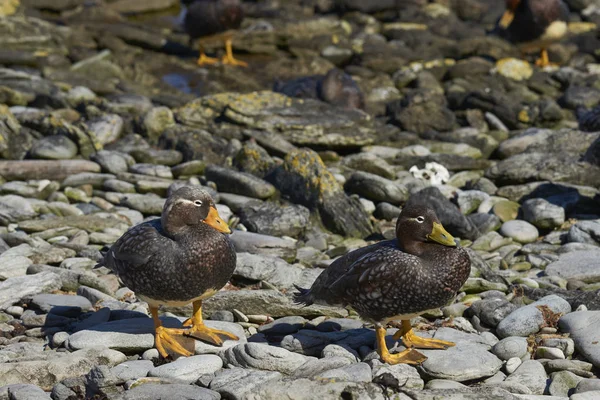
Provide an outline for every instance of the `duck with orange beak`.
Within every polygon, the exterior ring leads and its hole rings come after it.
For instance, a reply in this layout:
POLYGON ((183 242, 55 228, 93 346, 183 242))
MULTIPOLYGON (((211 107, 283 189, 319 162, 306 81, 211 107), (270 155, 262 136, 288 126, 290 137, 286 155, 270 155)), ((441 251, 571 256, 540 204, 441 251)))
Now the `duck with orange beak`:
POLYGON ((120 237, 104 255, 98 266, 105 266, 117 274, 124 284, 136 293, 137 297, 148 303, 155 327, 155 346, 165 359, 170 352, 188 356, 193 355, 178 342, 176 336, 185 336, 207 341, 220 346, 224 338, 238 340, 236 336, 228 332, 209 328, 204 325, 202 317, 202 301, 213 295, 226 284, 235 270, 237 253, 227 235, 232 232, 226 222, 222 220, 210 195, 199 187, 186 187, 177 190, 170 195, 164 206, 161 218, 145 222, 133 227, 120 237), (178 329, 163 327, 158 317, 159 305, 183 306, 193 302, 193 316, 183 323, 187 328, 178 329))
POLYGON ((501 36, 518 46, 523 53, 535 50, 541 50, 540 57, 535 64, 542 67, 552 65, 549 60, 547 50, 548 46, 561 40, 568 32, 568 23, 569 12, 568 7, 560 0, 506 0, 506 10, 498 23, 498 31, 501 36))
POLYGON ((444 349, 456 345, 452 342, 420 337, 413 332, 410 320, 430 310, 442 307, 450 301, 468 278, 471 268, 471 261, 466 249, 457 246, 455 239, 444 229, 433 209, 417 204, 407 204, 399 216, 396 227, 396 239, 379 242, 353 251, 337 259, 321 273, 309 289, 296 287, 299 292, 295 294, 296 302, 303 305, 322 304, 352 307, 364 320, 374 324, 376 336, 376 347, 382 362, 390 364, 420 364, 426 360, 426 356, 415 349, 444 349), (401 320, 401 328, 393 335, 394 340, 402 339, 406 349, 400 353, 391 354, 386 344, 386 324, 401 320))

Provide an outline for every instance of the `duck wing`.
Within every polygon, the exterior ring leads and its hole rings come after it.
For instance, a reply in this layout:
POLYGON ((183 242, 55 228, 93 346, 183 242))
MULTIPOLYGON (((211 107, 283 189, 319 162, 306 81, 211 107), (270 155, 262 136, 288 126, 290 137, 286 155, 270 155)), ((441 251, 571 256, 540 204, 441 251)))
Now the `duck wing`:
POLYGON ((404 286, 410 283, 421 269, 421 260, 416 256, 404 252, 394 246, 381 246, 366 254, 355 261, 346 272, 330 285, 329 290, 334 298, 344 299, 344 303, 351 303, 358 297, 366 296, 368 298, 377 299, 381 297, 387 297, 390 291, 399 286, 404 286))
POLYGON ((305 289, 295 286, 300 291, 295 296, 295 302, 307 305, 315 303, 327 304, 334 305, 343 304, 342 299, 335 295, 331 290, 332 285, 347 275, 350 271, 356 267, 355 263, 362 258, 377 251, 378 249, 386 247, 397 248, 397 240, 387 240, 357 249, 337 259, 317 277, 310 289, 305 289))
POLYGON ((156 219, 138 225, 131 228, 112 245, 104 255, 102 260, 98 263, 97 267, 104 266, 118 274, 129 269, 137 269, 142 268, 148 264, 153 258, 166 253, 173 254, 175 253, 167 251, 173 248, 174 244, 173 240, 166 236, 161 228, 160 219, 156 219))

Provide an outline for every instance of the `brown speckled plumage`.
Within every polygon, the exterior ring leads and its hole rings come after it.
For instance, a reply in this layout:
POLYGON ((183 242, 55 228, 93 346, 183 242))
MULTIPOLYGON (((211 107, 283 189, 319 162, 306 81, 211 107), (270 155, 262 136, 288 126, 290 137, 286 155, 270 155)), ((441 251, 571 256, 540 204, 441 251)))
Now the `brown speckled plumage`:
POLYGON ((127 287, 143 298, 158 304, 190 302, 211 290, 217 291, 225 285, 233 273, 236 263, 236 254, 233 246, 227 235, 202 222, 207 218, 211 207, 216 207, 209 194, 196 187, 184 187, 174 192, 165 204, 161 218, 142 223, 128 230, 106 253, 99 265, 103 265, 114 271, 127 287), (202 205, 197 207, 195 201, 200 201, 202 205))
POLYGON ((239 28, 244 18, 244 13, 239 0, 188 0, 183 3, 187 5, 187 10, 184 20, 184 26, 187 33, 194 39, 201 37, 215 34, 229 30, 239 28))
POLYGON ((406 206, 399 217, 396 229, 397 239, 377 243, 354 251, 336 260, 319 276, 310 289, 299 289, 300 293, 296 295, 296 301, 306 304, 321 303, 353 307, 363 319, 374 322, 384 322, 396 316, 418 315, 428 310, 443 306, 452 299, 468 277, 470 272, 470 259, 465 249, 458 247, 452 247, 434 242, 428 238, 434 228, 434 224, 439 222, 433 210, 417 205, 406 206), (422 216, 423 222, 418 221, 422 216))

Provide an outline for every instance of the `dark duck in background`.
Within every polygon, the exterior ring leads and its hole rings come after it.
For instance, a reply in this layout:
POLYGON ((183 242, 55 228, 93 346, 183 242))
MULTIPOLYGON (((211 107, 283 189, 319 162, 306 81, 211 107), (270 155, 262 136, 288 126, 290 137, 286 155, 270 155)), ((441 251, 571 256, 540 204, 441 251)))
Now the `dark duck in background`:
POLYGON ((536 61, 536 65, 543 67, 551 65, 548 57, 547 48, 552 44, 561 40, 568 33, 568 25, 569 9, 561 0, 506 0, 506 10, 498 23, 496 32, 502 37, 518 46, 522 52, 528 52, 540 49, 540 58, 536 61))
POLYGON ((191 41, 199 39, 199 45, 200 55, 198 59, 198 65, 209 65, 219 63, 218 59, 206 56, 204 48, 202 44, 203 39, 212 36, 212 39, 217 39, 224 40, 226 53, 220 61, 224 64, 246 67, 247 63, 233 58, 232 41, 233 31, 240 27, 244 17, 244 12, 240 0, 181 0, 185 8, 183 18, 183 26, 191 41))
POLYGON ((396 239, 384 241, 353 251, 339 258, 321 273, 310 289, 296 288, 300 291, 295 296, 296 302, 308 305, 315 303, 353 307, 364 320, 374 323, 376 330, 377 350, 383 362, 391 364, 403 363, 418 364, 426 360, 425 356, 413 348, 445 349, 455 344, 451 342, 420 337, 413 333, 410 319, 420 315, 429 310, 445 306, 453 297, 470 275, 471 261, 465 249, 457 246, 454 239, 443 227, 432 209, 418 205, 408 205, 402 210, 396 225, 396 239), (401 337, 407 349, 397 354, 390 354, 385 341, 386 325, 393 320, 402 320, 402 327, 393 337, 397 340, 401 337))
POLYGON ((205 327, 202 317, 202 301, 213 295, 228 282, 236 266, 236 254, 233 246, 227 235, 231 232, 228 226, 220 217, 210 194, 196 187, 182 187, 170 195, 164 206, 161 218, 145 222, 131 228, 116 241, 105 254, 97 266, 105 266, 117 274, 124 284, 136 293, 137 297, 147 302, 155 325, 155 345, 162 356, 166 358, 169 350, 187 356, 193 355, 177 341, 176 336, 186 336, 207 341, 220 346, 223 342, 222 337, 238 340, 232 333, 205 327), (188 329, 163 328, 158 316, 159 305, 182 306, 193 302, 193 316, 183 323, 188 329))

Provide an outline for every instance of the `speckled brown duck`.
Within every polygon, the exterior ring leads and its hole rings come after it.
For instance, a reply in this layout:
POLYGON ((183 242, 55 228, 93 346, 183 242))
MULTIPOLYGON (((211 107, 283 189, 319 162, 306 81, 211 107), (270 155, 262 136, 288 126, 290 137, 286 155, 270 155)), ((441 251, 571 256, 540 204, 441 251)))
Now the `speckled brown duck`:
POLYGON ((540 58, 536 61, 536 65, 543 67, 550 65, 547 50, 548 46, 560 40, 567 34, 568 28, 567 24, 569 13, 567 6, 560 0, 506 0, 506 10, 498 24, 500 36, 514 43, 524 52, 541 49, 540 58))
POLYGON ((409 205, 402 210, 396 225, 396 239, 381 242, 353 251, 335 261, 319 276, 310 289, 299 288, 295 298, 298 303, 309 305, 315 303, 353 307, 364 320, 375 323, 378 353, 383 361, 390 364, 406 363, 415 364, 423 362, 427 357, 412 348, 444 349, 455 344, 447 341, 422 338, 413 333, 410 320, 426 311, 444 306, 450 301, 469 276, 471 262, 466 250, 457 246, 454 239, 442 226, 433 210, 419 205, 409 205), (394 320, 402 320, 402 328, 393 336, 396 340, 401 337, 407 349, 397 354, 390 354, 385 342, 386 324, 394 320))
MULTIPOLYGON (((247 63, 234 58, 232 48, 232 31, 240 27, 244 17, 244 13, 240 0, 183 0, 183 4, 187 7, 184 18, 184 28, 192 40, 214 35, 220 34, 225 42, 226 53, 220 61, 224 64, 247 67, 247 63)), ((198 61, 198 65, 208 65, 217 63, 219 60, 215 58, 207 57, 200 39, 200 55, 198 61)))
POLYGON ((211 196, 200 188, 186 186, 175 191, 166 201, 161 218, 145 222, 133 227, 120 237, 105 254, 98 266, 105 266, 115 272, 127 287, 134 291, 138 297, 148 303, 155 326, 155 344, 161 355, 166 358, 168 349, 186 356, 192 355, 178 343, 175 336, 187 336, 221 345, 223 341, 221 336, 233 339, 239 339, 231 333, 206 327, 202 318, 202 301, 213 295, 228 282, 236 266, 236 254, 233 246, 227 235, 232 232, 220 217, 211 196), (193 316, 184 323, 187 329, 164 328, 158 317, 159 305, 182 306, 193 302, 193 316))

